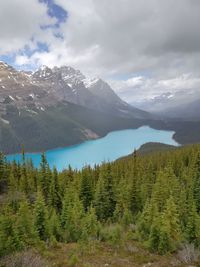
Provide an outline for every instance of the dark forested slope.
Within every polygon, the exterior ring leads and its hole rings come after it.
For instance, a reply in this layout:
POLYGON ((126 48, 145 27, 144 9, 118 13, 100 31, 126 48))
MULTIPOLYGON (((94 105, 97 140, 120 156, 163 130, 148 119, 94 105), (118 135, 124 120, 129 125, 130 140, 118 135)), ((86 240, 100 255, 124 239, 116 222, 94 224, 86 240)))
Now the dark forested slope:
POLYGON ((36 114, 31 114, 23 110, 20 114, 15 111, 4 116, 4 119, 9 121, 9 125, 0 121, 0 150, 6 153, 20 152, 23 144, 25 148, 28 152, 36 151, 44 151, 51 148, 66 146, 76 144, 85 141, 85 140, 97 138, 106 135, 109 131, 118 130, 129 128, 135 128, 143 125, 143 120, 127 118, 116 117, 112 115, 100 112, 70 103, 64 103, 53 107, 49 107, 45 112, 41 111, 36 114))

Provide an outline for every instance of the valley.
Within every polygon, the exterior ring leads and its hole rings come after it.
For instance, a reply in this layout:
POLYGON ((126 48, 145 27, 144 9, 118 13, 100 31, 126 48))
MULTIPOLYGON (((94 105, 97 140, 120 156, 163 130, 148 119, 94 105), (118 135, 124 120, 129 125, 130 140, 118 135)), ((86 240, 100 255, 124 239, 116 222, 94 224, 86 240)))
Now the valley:
POLYGON ((0 62, 0 150, 7 154, 18 153, 24 145, 26 152, 33 152, 44 151, 55 148, 69 146, 81 143, 87 140, 104 136, 110 132, 125 129, 135 129, 144 125, 148 125, 154 129, 163 130, 176 131, 173 137, 179 144, 185 144, 196 143, 200 141, 200 134, 199 136, 200 125, 199 121, 183 120, 163 118, 133 107, 122 100, 118 97, 107 83, 100 79, 88 79, 79 71, 67 66, 50 68, 45 65, 34 72, 18 71, 4 62, 0 62))
POLYGON ((199 32, 200 18, 200 0, 72 0, 0 0, 0 267, 200 267, 200 36, 199 32))
POLYGON ((53 68, 43 67, 33 73, 28 72, 18 71, 5 63, 1 62, 0 65, 0 150, 7 154, 10 153, 20 152, 23 144, 27 152, 38 151, 80 143, 86 140, 106 135, 110 131, 128 128, 134 128, 142 125, 141 119, 152 117, 149 113, 134 108, 120 99, 106 83, 99 79, 92 82, 86 79, 80 72, 70 67, 53 68), (98 90, 103 92, 102 96, 98 95, 98 90))

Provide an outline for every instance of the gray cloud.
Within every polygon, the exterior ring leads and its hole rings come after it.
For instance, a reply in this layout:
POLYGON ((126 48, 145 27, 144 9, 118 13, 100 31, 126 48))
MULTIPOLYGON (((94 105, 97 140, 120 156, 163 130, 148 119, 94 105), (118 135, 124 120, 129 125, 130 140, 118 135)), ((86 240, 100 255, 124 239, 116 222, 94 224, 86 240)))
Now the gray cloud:
POLYGON ((0 52, 4 51, 10 52, 20 48, 29 41, 32 35, 37 40, 42 40, 49 45, 49 52, 38 51, 30 57, 19 54, 16 59, 16 63, 21 64, 27 63, 36 64, 45 64, 50 66, 68 64, 92 76, 98 75, 111 82, 114 89, 127 100, 138 93, 138 98, 157 95, 165 90, 180 90, 190 83, 189 88, 198 87, 193 82, 200 77, 200 35, 199 31, 200 19, 200 0, 98 0, 55 0, 55 2, 68 12, 68 20, 60 26, 64 39, 54 38, 52 30, 41 33, 39 25, 53 22, 47 15, 45 5, 40 4, 35 0, 9 0, 0 2, 0 23, 5 26, 0 28, 0 37, 1 45, 0 52), (142 84, 131 85, 131 76, 134 82, 135 77, 140 80, 142 76, 142 84), (125 81, 115 81, 112 77, 118 77, 125 76, 130 77, 125 81), (168 89, 159 81, 168 81, 168 89), (172 86, 171 80, 179 86, 172 86), (187 81, 182 78, 187 76, 187 81), (179 80, 184 80, 181 84, 179 80))
POLYGON ((200 89, 200 77, 197 77, 191 74, 184 74, 174 78, 162 79, 154 78, 150 78, 143 76, 139 76, 130 78, 126 80, 110 80, 109 82, 113 88, 115 88, 116 92, 126 101, 134 104, 139 106, 145 102, 149 100, 164 94, 169 93, 172 95, 176 94, 178 92, 184 92, 186 99, 189 95, 193 95, 189 97, 195 98, 195 96, 199 96, 200 92, 199 87, 200 89))
POLYGON ((4 55, 10 53, 14 53, 28 45, 32 48, 36 46, 37 41, 43 41, 42 33, 40 26, 45 25, 51 25, 55 23, 55 19, 50 18, 47 14, 47 5, 43 4, 36 0, 7 0, 5 1, 0 1, 0 55, 4 55))
POLYGON ((198 67, 200 62, 200 36, 198 28, 200 24, 200 5, 198 0, 167 0, 139 0, 83 0, 72 1, 58 0, 56 1, 69 12, 69 19, 63 29, 66 41, 66 46, 70 47, 77 55, 83 53, 87 49, 96 47, 93 60, 86 61, 88 67, 99 69, 103 74, 108 73, 121 73, 147 71, 160 75, 164 72, 164 76, 173 72, 180 74, 183 72, 198 71, 198 67))

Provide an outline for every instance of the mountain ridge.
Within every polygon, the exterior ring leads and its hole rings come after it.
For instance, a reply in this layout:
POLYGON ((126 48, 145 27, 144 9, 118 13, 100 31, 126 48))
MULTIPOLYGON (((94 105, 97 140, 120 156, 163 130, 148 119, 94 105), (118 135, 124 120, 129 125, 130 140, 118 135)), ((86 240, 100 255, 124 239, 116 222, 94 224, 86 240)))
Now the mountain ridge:
POLYGON ((137 105, 140 108, 152 113, 152 114, 156 114, 165 117, 182 119, 187 120, 196 120, 200 119, 200 91, 196 89, 192 90, 189 90, 185 89, 180 91, 173 93, 169 91, 151 99, 143 102, 137 105))
POLYGON ((27 105, 27 101, 32 102, 35 106, 34 113, 38 109, 45 109, 45 106, 49 106, 57 104, 58 102, 65 101, 80 105, 103 112, 108 112, 122 117, 145 118, 152 116, 148 113, 135 108, 121 100, 106 82, 101 79, 96 79, 96 82, 91 86, 86 86, 86 78, 80 71, 68 66, 55 67, 51 68, 44 66, 41 67, 34 72, 17 71, 12 67, 0 61, 0 87, 0 106, 6 101, 10 103, 14 101, 18 107, 19 106, 17 102, 26 102, 23 104, 27 105), (97 93, 99 89, 100 93, 97 93))
POLYGON ((23 144, 27 152, 34 152, 72 145, 94 138, 101 137, 112 131, 130 128, 134 129, 144 125, 148 125, 153 128, 164 130, 171 130, 175 131, 174 137, 177 142, 181 144, 188 144, 200 142, 199 130, 200 126, 198 121, 183 120, 177 119, 172 120, 165 117, 160 114, 155 116, 147 112, 131 106, 119 98, 108 84, 100 79, 88 79, 79 71, 67 66, 50 68, 45 65, 34 72, 24 71, 18 71, 7 64, 0 62, 0 150, 6 154, 10 154, 20 152, 23 144))
POLYGON ((133 128, 141 126, 144 120, 151 118, 151 114, 132 107, 123 101, 118 97, 107 83, 99 79, 92 86, 86 86, 86 77, 79 71, 67 66, 50 68, 44 65, 34 72, 18 71, 6 63, 0 62, 0 150, 7 154, 21 151, 22 143, 25 147, 26 151, 33 152, 40 150, 45 150, 58 147, 72 145, 90 139, 105 135, 110 131, 127 128, 133 128), (102 87, 104 94, 99 94, 98 90, 102 91, 102 87))

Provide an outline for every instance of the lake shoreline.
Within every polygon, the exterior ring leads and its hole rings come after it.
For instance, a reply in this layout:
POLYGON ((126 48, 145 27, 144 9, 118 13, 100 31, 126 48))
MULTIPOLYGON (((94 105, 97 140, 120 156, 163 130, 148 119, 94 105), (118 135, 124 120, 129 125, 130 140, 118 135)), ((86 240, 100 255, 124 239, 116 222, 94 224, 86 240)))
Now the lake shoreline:
MULTIPOLYGON (((30 154, 32 155, 45 153, 49 152, 53 150, 58 150, 62 149, 69 148, 81 145, 81 144, 89 142, 94 140, 98 140, 103 138, 107 136, 112 133, 127 130, 134 130, 138 129, 142 127, 149 127, 155 130, 170 132, 174 132, 172 138, 175 142, 181 146, 182 144, 178 143, 178 142, 174 137, 176 134, 176 132, 172 130, 169 130, 161 129, 151 126, 147 124, 134 128, 128 128, 117 130, 111 131, 105 134, 106 135, 99 136, 96 138, 85 139, 83 142, 76 143, 71 145, 67 145, 56 147, 50 148, 44 151, 43 150, 39 151, 26 151, 25 149, 25 156, 26 154, 30 154)), ((14 156, 22 153, 22 150, 18 152, 5 154, 3 153, 6 156, 14 156)))
MULTIPOLYGON (((180 145, 173 139, 174 131, 158 130, 152 128, 147 125, 145 126, 139 127, 136 129, 128 129, 110 132, 103 137, 96 139, 91 140, 87 140, 81 143, 70 146, 47 150, 45 154, 50 167, 56 166, 60 170, 67 168, 70 165, 74 169, 81 169, 85 166, 88 165, 92 166, 101 164, 103 162, 112 162, 124 156, 131 154, 134 150, 139 148, 142 145, 149 142, 156 142, 178 146, 180 145)), ((26 159, 32 159, 34 166, 39 166, 41 159, 41 152, 35 153, 25 153, 26 159)), ((22 163, 22 156, 21 152, 16 154, 11 154, 6 156, 7 160, 11 161, 15 160, 22 163)))

